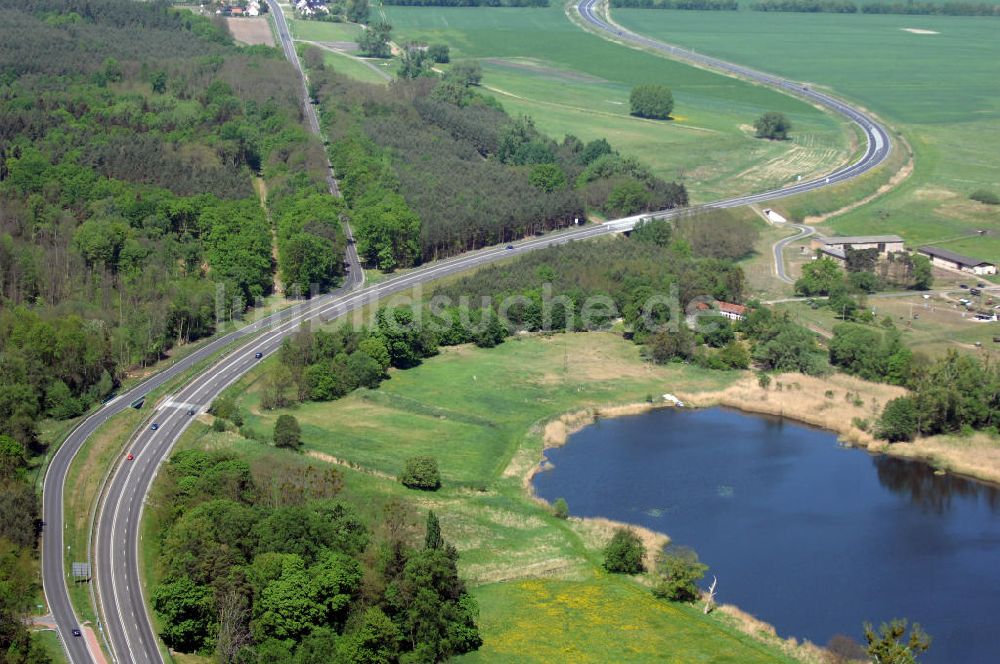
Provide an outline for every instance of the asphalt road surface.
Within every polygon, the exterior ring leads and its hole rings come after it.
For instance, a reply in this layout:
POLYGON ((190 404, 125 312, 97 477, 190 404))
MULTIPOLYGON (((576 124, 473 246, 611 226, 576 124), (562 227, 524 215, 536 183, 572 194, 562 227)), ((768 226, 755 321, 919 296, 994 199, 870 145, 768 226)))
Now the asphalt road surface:
POLYGON ((778 278, 787 283, 792 283, 795 281, 786 273, 783 252, 787 245, 798 240, 808 237, 814 234, 815 230, 812 226, 801 224, 790 223, 788 225, 797 229, 797 233, 780 240, 773 245, 773 253, 775 270, 778 278))
MULTIPOLYGON (((347 283, 335 292, 319 296, 213 341, 97 410, 74 429, 53 456, 43 484, 43 518, 48 524, 43 535, 42 572, 46 597, 72 664, 94 661, 82 639, 70 636, 79 623, 69 600, 66 560, 87 560, 86 552, 66 552, 63 537, 63 492, 70 463, 86 440, 99 426, 139 398, 242 338, 255 337, 231 351, 160 403, 145 405, 154 412, 143 428, 134 435, 128 451, 134 455, 135 461, 119 460, 103 491, 96 521, 95 549, 92 558, 104 632, 116 662, 162 662, 148 613, 138 565, 141 514, 147 493, 157 470, 193 418, 188 412, 202 413, 223 389, 255 366, 257 351, 266 357, 280 348, 281 341, 306 321, 327 322, 374 301, 425 282, 466 271, 508 257, 546 247, 630 230, 643 217, 671 218, 684 212, 677 209, 619 219, 602 225, 588 225, 518 242, 511 249, 489 248, 430 264, 375 285, 363 287, 363 276, 353 244, 349 244, 350 269, 347 283), (155 432, 148 427, 153 421, 159 425, 155 432)), ((680 49, 610 25, 594 13, 595 0, 582 0, 577 8, 584 19, 616 40, 632 43, 794 93, 850 119, 864 129, 868 148, 859 160, 821 178, 772 191, 756 193, 712 203, 711 207, 726 208, 781 198, 856 177, 880 163, 892 148, 888 135, 875 120, 843 102, 790 81, 680 49)), ((268 0, 284 52, 301 72, 283 14, 274 0, 268 0)), ((303 102, 308 124, 317 135, 321 130, 312 104, 303 102)), ((338 193, 331 169, 330 192, 338 193)))

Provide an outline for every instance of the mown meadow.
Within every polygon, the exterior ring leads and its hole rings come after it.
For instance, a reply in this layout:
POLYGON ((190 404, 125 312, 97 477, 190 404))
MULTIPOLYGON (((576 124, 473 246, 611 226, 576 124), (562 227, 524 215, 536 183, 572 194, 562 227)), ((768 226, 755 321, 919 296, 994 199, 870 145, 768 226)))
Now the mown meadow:
POLYGON ((996 83, 996 64, 1000 59, 1000 19, 932 16, 803 14, 793 13, 668 11, 619 9, 612 12, 616 22, 651 36, 834 90, 881 115, 905 136, 916 155, 913 175, 890 193, 833 220, 827 233, 897 233, 915 245, 930 242, 989 260, 1000 260, 1000 209, 970 200, 968 195, 980 188, 1000 192, 1000 162, 995 157, 1000 146, 1000 88, 996 83), (974 233, 982 228, 990 232, 983 237, 974 233))
MULTIPOLYGON (((477 59, 483 67, 483 88, 493 94, 512 115, 530 114, 541 131, 557 137, 572 133, 585 141, 606 137, 616 148, 649 164, 657 175, 671 179, 681 176, 690 189, 695 203, 785 184, 799 176, 826 171, 847 158, 852 136, 839 121, 798 100, 762 88, 614 44, 582 30, 568 18, 560 4, 545 8, 486 8, 386 7, 386 13, 393 26, 393 40, 400 44, 412 41, 449 44, 452 60, 477 59), (658 82, 671 86, 676 102, 672 122, 649 121, 629 116, 628 97, 633 85, 658 82), (772 110, 785 112, 800 129, 794 141, 782 144, 752 138, 752 122, 764 112, 772 110)), ((337 41, 345 36, 344 26, 292 20, 295 38, 319 41, 337 41)))

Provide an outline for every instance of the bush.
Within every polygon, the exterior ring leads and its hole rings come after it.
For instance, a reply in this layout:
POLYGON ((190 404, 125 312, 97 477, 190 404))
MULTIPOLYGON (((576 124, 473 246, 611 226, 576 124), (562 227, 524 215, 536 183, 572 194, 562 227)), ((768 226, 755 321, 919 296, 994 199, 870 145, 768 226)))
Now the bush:
POLYGON ((645 551, 643 544, 637 534, 629 528, 618 528, 604 549, 604 560, 603 565, 606 570, 613 573, 630 574, 637 574, 644 571, 643 558, 645 551))
POLYGON ((657 557, 656 566, 656 581, 652 589, 654 596, 676 602, 688 602, 696 600, 699 596, 699 590, 697 584, 704 576, 709 566, 700 562, 696 553, 691 549, 680 547, 668 547, 657 557))
POLYGON ((274 427, 273 438, 276 447, 296 450, 300 449, 302 444, 301 435, 301 429, 297 419, 293 416, 285 414, 278 417, 274 427))
POLYGON ((442 44, 431 44, 427 51, 428 56, 436 63, 442 64, 450 62, 450 50, 448 45, 442 44))
POLYGON ((970 199, 989 205, 1000 205, 1000 196, 999 196, 993 192, 986 190, 978 190, 970 194, 970 199))
POLYGON ((917 431, 917 413, 914 399, 910 397, 899 397, 889 402, 884 409, 878 424, 877 437, 891 442, 908 441, 913 439, 917 431))
POLYGON ((437 490, 442 486, 437 461, 431 456, 417 456, 407 459, 404 469, 398 480, 405 486, 416 489, 427 490, 437 490))
POLYGON ((669 119, 674 103, 671 90, 665 86, 653 84, 635 86, 630 92, 630 114, 640 117, 655 119, 669 119))
POLYGON ((565 499, 560 497, 553 503, 553 512, 555 517, 562 519, 567 519, 569 515, 569 510, 568 505, 565 499))
POLYGON ((756 133, 756 137, 774 140, 786 140, 792 127, 791 123, 783 114, 776 112, 767 112, 755 121, 754 126, 756 133))
POLYGON ((226 424, 224 420, 216 416, 212 424, 212 430, 216 432, 222 432, 226 431, 226 424))

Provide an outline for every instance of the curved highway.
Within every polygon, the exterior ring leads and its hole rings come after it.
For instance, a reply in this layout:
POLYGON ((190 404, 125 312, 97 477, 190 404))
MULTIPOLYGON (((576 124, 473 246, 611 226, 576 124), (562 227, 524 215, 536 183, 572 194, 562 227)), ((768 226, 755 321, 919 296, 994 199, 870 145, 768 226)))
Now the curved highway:
MULTIPOLYGON (((349 245, 350 276, 343 287, 217 339, 96 411, 73 430, 51 459, 44 482, 43 513, 48 526, 43 538, 43 581, 46 597, 72 664, 94 661, 83 640, 70 635, 80 625, 69 599, 63 537, 63 493, 69 465, 88 437, 105 421, 161 385, 240 338, 259 335, 221 358, 156 406, 150 421, 159 425, 155 431, 146 426, 133 436, 130 449, 135 461, 120 460, 110 475, 97 512, 94 559, 97 590, 105 633, 116 662, 162 662, 141 584, 138 554, 141 516, 145 499, 158 468, 193 418, 188 412, 202 413, 219 393, 256 365, 258 352, 268 356, 278 350, 283 339, 305 321, 328 322, 376 300, 438 278, 463 272, 510 256, 558 244, 631 230, 641 218, 671 218, 684 211, 666 210, 573 229, 519 242, 512 249, 492 248, 429 264, 381 283, 363 288, 363 276, 353 244, 349 245)), ((771 191, 714 202, 711 207, 731 207, 780 198, 856 177, 880 163, 892 147, 887 133, 874 119, 838 100, 783 79, 670 46, 611 25, 595 13, 596 0, 581 0, 576 9, 591 25, 619 39, 788 91, 820 104, 860 125, 868 139, 864 157, 822 178, 771 191)), ((284 16, 274 0, 268 0, 285 54, 301 72, 284 16)), ((314 107, 304 104, 304 114, 312 131, 320 132, 314 107)), ((336 184, 330 171, 331 192, 336 194, 336 184)))
POLYGON ((821 106, 849 120, 862 130, 866 139, 866 150, 859 159, 822 177, 797 183, 779 190, 743 196, 711 204, 712 207, 733 207, 780 198, 817 189, 827 185, 849 180, 870 170, 885 160, 892 148, 891 138, 887 130, 873 117, 830 95, 814 90, 803 84, 750 68, 694 52, 684 48, 649 38, 612 23, 599 14, 597 8, 608 0, 579 0, 576 9, 581 17, 588 25, 607 36, 621 42, 650 49, 674 59, 686 61, 745 79, 786 92, 821 106))

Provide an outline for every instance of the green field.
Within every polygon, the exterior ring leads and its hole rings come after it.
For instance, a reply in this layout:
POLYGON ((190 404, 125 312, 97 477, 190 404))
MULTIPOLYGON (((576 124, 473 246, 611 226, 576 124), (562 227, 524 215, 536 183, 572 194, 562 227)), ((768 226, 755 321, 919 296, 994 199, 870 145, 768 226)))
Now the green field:
POLYGON ((382 61, 375 59, 364 59, 343 53, 324 50, 325 62, 326 66, 349 77, 369 83, 385 85, 391 78, 388 68, 381 65, 382 61), (388 75, 381 75, 375 68, 384 72, 388 75))
MULTIPOLYGON (((783 185, 797 178, 831 169, 847 158, 851 134, 835 119, 806 104, 770 90, 680 64, 605 41, 573 24, 559 5, 540 9, 386 7, 396 43, 419 41, 449 44, 453 60, 478 58, 484 70, 483 84, 512 114, 531 114, 541 130, 558 139, 569 132, 585 140, 606 137, 619 151, 639 157, 663 177, 684 179, 696 202, 783 185), (673 122, 646 121, 628 116, 628 95, 632 86, 653 81, 671 86, 676 102, 673 122), (782 110, 800 129, 794 141, 782 144, 753 139, 751 124, 763 111, 782 110)), ((343 25, 293 21, 296 38, 330 42, 339 39, 343 25)))
POLYGON ((348 23, 335 23, 295 19, 291 13, 286 11, 286 16, 292 36, 296 40, 305 40, 327 42, 352 42, 356 41, 361 31, 360 25, 348 23))
MULTIPOLYGON (((333 403, 306 403, 289 411, 302 423, 306 454, 295 454, 241 438, 235 432, 215 433, 204 422, 193 425, 181 445, 236 450, 263 478, 279 463, 319 463, 337 457, 347 485, 342 495, 366 515, 376 519, 388 498, 401 497, 416 509, 414 523, 430 507, 440 516, 444 535, 461 550, 460 569, 479 599, 484 645, 469 661, 661 661, 749 662, 784 661, 780 651, 739 633, 722 612, 705 617, 695 608, 665 604, 628 578, 607 575, 600 568, 600 549, 610 530, 600 523, 558 520, 526 495, 522 478, 539 460, 545 422, 566 411, 619 403, 634 403, 677 387, 712 390, 725 386, 740 375, 705 371, 679 365, 656 367, 640 360, 637 347, 610 333, 580 333, 510 340, 495 349, 451 348, 409 371, 396 371, 378 390, 360 391, 333 403), (392 478, 409 455, 432 453, 440 462, 445 486, 435 494, 407 490, 392 478)), ((247 427, 268 433, 280 412, 258 410, 259 372, 268 370, 268 362, 230 389, 245 411, 247 427)))
POLYGON ((714 55, 815 84, 824 85, 880 114, 906 136, 916 155, 914 174, 893 192, 834 220, 829 226, 840 234, 897 232, 913 244, 944 243, 948 248, 994 261, 1000 260, 1000 209, 970 201, 967 194, 982 187, 1000 193, 1000 94, 996 63, 1000 61, 1000 19, 966 17, 851 15, 742 12, 707 12, 615 9, 614 18, 630 29, 714 55), (932 31, 938 34, 914 34, 906 28, 932 31), (975 229, 989 229, 987 236, 972 235, 975 229))

